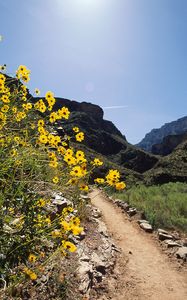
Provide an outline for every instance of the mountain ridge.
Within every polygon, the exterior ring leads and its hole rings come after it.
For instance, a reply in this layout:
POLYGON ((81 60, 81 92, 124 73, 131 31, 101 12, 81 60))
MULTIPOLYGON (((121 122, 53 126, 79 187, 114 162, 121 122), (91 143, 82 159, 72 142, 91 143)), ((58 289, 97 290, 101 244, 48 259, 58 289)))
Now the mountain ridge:
POLYGON ((162 142, 163 138, 169 135, 176 135, 183 134, 186 130, 187 132, 187 116, 184 116, 174 121, 166 123, 162 126, 160 128, 154 129, 153 129, 148 133, 145 136, 136 146, 149 152, 152 152, 152 146, 156 144, 160 144, 162 142))

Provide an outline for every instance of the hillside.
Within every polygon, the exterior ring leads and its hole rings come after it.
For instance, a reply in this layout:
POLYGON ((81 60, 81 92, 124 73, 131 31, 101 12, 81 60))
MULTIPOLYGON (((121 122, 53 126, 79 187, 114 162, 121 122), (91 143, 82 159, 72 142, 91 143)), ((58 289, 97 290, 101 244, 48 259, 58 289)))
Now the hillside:
POLYGON ((85 132, 85 141, 82 143, 91 149, 105 156, 109 159, 122 166, 128 169, 131 169, 137 172, 142 173, 152 168, 158 160, 158 158, 128 143, 126 139, 111 121, 105 120, 103 118, 103 112, 102 108, 97 105, 85 102, 81 102, 81 103, 62 98, 56 98, 56 103, 53 110, 57 110, 61 105, 65 105, 71 111, 71 115, 67 123, 59 122, 56 128, 59 134, 63 134, 65 128, 66 133, 71 133, 72 129, 75 124, 82 130, 85 132), (63 127, 63 129, 59 128, 63 127))
POLYGON ((183 134, 186 130, 187 132, 187 116, 184 117, 179 119, 175 121, 168 123, 167 123, 160 128, 158 129, 154 129, 152 130, 148 133, 145 136, 136 146, 147 151, 152 152, 152 146, 156 144, 160 144, 162 142, 163 138, 169 135, 178 135, 183 134))
MULTIPOLYGON (((111 121, 105 120, 103 118, 104 114, 102 108, 97 105, 91 103, 85 102, 80 103, 76 101, 57 97, 56 102, 54 106, 54 110, 58 110, 63 105, 67 107, 71 112, 69 120, 65 122, 61 120, 56 122, 53 126, 59 135, 63 136, 65 132, 71 135, 72 129, 76 124, 85 134, 85 139, 82 144, 92 156, 92 151, 101 155, 103 160, 107 161, 107 164, 115 164, 120 166, 122 174, 124 174, 124 179, 129 181, 129 183, 138 182, 142 180, 146 183, 153 184, 180 181, 184 182, 187 178, 185 161, 186 155, 184 147, 181 143, 185 138, 185 134, 177 138, 174 135, 175 143, 170 142, 170 144, 168 142, 169 137, 164 139, 168 148, 171 143, 170 150, 173 154, 165 158, 160 157, 160 155, 155 155, 148 152, 128 143, 126 139, 111 121), (178 146, 176 151, 172 152, 176 146, 178 146)), ((173 123, 171 127, 176 133, 178 129, 183 132, 187 121, 187 117, 186 117, 171 123, 173 123), (178 124, 175 127, 174 124, 178 124)), ((101 168, 100 171, 103 175, 107 170, 101 168)), ((40 98, 33 98, 33 102, 35 102, 40 98)), ((169 129, 163 129, 163 132, 167 133, 169 129)), ((171 136, 169 140, 173 140, 171 136)), ((165 128, 166 125, 160 128, 165 128)), ((167 150, 164 148, 163 152, 167 150)))
POLYGON ((169 182, 175 182, 179 181, 183 182, 187 182, 187 140, 186 140, 180 144, 174 149, 172 153, 164 157, 161 157, 155 166, 150 170, 144 173, 146 180, 149 184, 161 184, 169 182))
MULTIPOLYGON (((97 105, 91 103, 85 102, 80 103, 76 101, 63 98, 55 97, 56 101, 52 111, 57 111, 60 107, 64 106, 68 108, 71 112, 69 120, 58 120, 50 125, 56 133, 63 138, 67 134, 72 136, 74 126, 78 126, 85 135, 85 139, 80 146, 92 157, 94 153, 102 158, 106 163, 105 165, 113 168, 120 167, 124 179, 130 184, 141 181, 145 183, 154 184, 186 180, 186 167, 185 163, 186 157, 186 153, 184 147, 186 139, 186 134, 184 133, 180 135, 172 135, 165 137, 162 143, 155 145, 158 135, 155 135, 156 140, 153 140, 153 134, 152 137, 153 148, 156 155, 152 154, 135 146, 128 143, 126 139, 111 121, 105 120, 103 118, 104 114, 102 108, 97 105), (164 158, 159 155, 166 155, 171 154, 164 158)), ((175 133, 178 131, 184 131, 187 126, 187 116, 176 121, 161 127, 162 134, 166 134, 170 127, 175 133)), ((101 167, 96 174, 93 174, 93 178, 106 173, 108 167, 101 167)), ((34 97, 28 93, 28 98, 34 103, 41 99, 45 102, 45 98, 34 97)), ((6 77, 12 82, 11 86, 16 84, 15 78, 13 81, 10 77, 6 77)), ((159 128, 155 131, 159 132, 159 128)), ((150 136, 150 133, 145 136, 150 136)), ((73 138, 71 142, 75 141, 73 138)))
POLYGON ((151 150, 153 154, 158 155, 164 156, 169 154, 181 143, 186 140, 187 140, 187 131, 182 134, 173 135, 169 135, 163 138, 162 142, 158 144, 154 144, 152 147, 152 150, 151 150))

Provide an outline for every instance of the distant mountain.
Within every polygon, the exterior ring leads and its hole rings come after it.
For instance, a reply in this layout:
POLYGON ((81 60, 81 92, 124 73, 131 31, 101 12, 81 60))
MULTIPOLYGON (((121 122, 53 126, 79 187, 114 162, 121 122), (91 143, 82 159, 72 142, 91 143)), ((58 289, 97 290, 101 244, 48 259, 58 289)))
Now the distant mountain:
POLYGON ((187 131, 184 132, 186 133, 175 135, 169 135, 163 138, 162 142, 158 144, 153 145, 151 151, 153 154, 158 155, 165 156, 169 154, 180 144, 184 141, 187 140, 187 131))
POLYGON ((179 135, 184 134, 187 130, 187 116, 184 117, 179 119, 175 121, 168 123, 167 123, 160 128, 151 130, 151 132, 147 133, 145 137, 143 138, 141 142, 139 142, 136 146, 147 151, 152 152, 152 149, 153 145, 162 143, 164 137, 171 135, 179 135))

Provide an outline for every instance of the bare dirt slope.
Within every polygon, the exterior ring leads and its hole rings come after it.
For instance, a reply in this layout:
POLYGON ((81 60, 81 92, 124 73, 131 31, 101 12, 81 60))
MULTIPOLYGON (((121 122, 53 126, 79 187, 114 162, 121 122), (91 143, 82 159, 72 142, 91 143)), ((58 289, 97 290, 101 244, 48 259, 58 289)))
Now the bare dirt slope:
POLYGON ((171 300, 182 300, 187 299, 187 273, 183 270, 179 271, 176 266, 176 265, 170 262, 168 257, 162 252, 153 238, 139 229, 136 225, 131 223, 118 207, 116 207, 110 202, 106 198, 100 191, 96 190, 91 193, 92 203, 102 211, 105 223, 117 246, 121 248, 121 257, 120 257, 115 270, 117 281, 111 279, 109 283, 110 287, 110 295, 107 295, 99 299, 128 300, 132 299, 171 300))

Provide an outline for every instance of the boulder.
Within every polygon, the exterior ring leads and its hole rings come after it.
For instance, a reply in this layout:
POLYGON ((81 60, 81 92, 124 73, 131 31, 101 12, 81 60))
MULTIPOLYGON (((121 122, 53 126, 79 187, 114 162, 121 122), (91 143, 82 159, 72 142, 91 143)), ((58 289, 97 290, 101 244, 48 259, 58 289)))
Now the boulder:
POLYGON ((148 223, 148 221, 146 220, 138 220, 137 223, 139 224, 144 223, 148 223))
POLYGON ((180 258, 184 260, 187 260, 187 247, 181 247, 176 253, 177 258, 180 258))
POLYGON ((88 264, 90 263, 85 261, 80 261, 80 264, 78 270, 77 268, 77 272, 80 282, 79 287, 79 291, 84 294, 86 294, 90 288, 92 280, 93 274, 93 270, 92 265, 88 264))
POLYGON ((129 210, 127 210, 127 212, 130 217, 135 215, 137 212, 136 208, 129 208, 129 210))
POLYGON ((167 239, 168 240, 173 240, 173 236, 165 233, 158 233, 159 239, 159 240, 163 241, 167 239))
POLYGON ((165 244, 167 244, 168 248, 171 247, 180 247, 182 246, 178 243, 172 240, 164 240, 165 244))
POLYGON ((107 229, 106 225, 102 222, 98 220, 97 219, 98 227, 98 232, 103 235, 103 236, 108 237, 107 229))
POLYGON ((104 274, 106 273, 106 268, 107 266, 105 261, 103 260, 102 259, 96 252, 93 252, 91 259, 91 260, 93 263, 96 270, 101 273, 104 274))
POLYGON ((145 231, 151 233, 153 232, 153 230, 152 226, 148 223, 146 222, 145 224, 144 222, 140 224, 140 227, 145 231))
POLYGON ((94 208, 92 214, 93 217, 96 218, 100 218, 102 215, 101 211, 97 208, 94 208))

